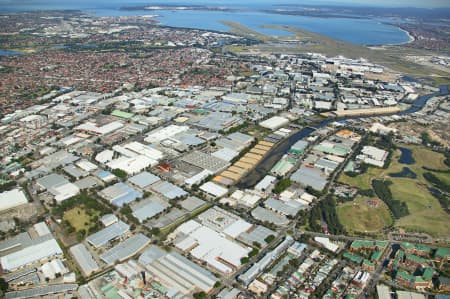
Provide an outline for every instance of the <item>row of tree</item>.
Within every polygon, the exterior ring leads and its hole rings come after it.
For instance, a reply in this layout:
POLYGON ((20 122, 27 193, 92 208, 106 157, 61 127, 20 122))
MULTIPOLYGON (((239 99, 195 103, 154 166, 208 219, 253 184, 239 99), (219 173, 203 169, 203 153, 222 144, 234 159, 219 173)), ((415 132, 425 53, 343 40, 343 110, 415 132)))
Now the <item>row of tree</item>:
POLYGON ((322 221, 326 222, 329 233, 337 235, 345 233, 345 229, 340 222, 336 210, 336 201, 331 195, 326 197, 313 207, 310 213, 309 223, 309 227, 312 231, 321 232, 322 230, 322 221))
POLYGON ((393 215, 397 219, 409 215, 409 211, 407 206, 405 202, 400 201, 394 199, 390 190, 388 186, 393 183, 389 181, 377 180, 372 180, 372 186, 377 196, 387 204, 393 215))

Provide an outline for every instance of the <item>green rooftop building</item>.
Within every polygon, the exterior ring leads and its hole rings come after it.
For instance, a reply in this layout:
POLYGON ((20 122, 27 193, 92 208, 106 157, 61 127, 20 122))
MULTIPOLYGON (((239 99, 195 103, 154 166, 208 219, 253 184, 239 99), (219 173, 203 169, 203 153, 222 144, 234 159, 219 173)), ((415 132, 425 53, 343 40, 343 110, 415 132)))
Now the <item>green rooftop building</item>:
POLYGON ((119 110, 115 110, 110 114, 113 116, 114 116, 125 119, 131 119, 134 115, 134 114, 126 112, 119 110))

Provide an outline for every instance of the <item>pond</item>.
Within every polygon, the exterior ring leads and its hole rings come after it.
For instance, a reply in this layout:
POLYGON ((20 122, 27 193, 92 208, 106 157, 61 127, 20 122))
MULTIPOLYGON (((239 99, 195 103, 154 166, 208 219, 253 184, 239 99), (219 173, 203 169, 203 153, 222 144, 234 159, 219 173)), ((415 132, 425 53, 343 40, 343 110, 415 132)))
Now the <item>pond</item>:
POLYGON ((404 164, 411 165, 415 163, 415 161, 413 157, 412 152, 410 149, 400 147, 401 155, 398 161, 400 162, 398 163, 404 164))
POLYGON ((402 171, 397 173, 389 173, 390 178, 391 177, 395 177, 410 178, 415 179, 417 176, 411 169, 407 167, 403 167, 402 171))

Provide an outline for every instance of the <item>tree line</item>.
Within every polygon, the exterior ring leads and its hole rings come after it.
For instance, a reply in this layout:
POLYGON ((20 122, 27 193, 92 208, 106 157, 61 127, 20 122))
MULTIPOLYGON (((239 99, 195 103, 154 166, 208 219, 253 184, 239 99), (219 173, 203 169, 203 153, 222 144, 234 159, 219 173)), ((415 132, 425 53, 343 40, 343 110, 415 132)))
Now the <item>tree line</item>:
POLYGON ((390 190, 388 186, 392 184, 392 182, 388 181, 376 180, 372 180, 372 186, 377 196, 387 204, 393 215, 397 219, 409 215, 409 211, 407 206, 405 202, 400 201, 394 199, 390 190))

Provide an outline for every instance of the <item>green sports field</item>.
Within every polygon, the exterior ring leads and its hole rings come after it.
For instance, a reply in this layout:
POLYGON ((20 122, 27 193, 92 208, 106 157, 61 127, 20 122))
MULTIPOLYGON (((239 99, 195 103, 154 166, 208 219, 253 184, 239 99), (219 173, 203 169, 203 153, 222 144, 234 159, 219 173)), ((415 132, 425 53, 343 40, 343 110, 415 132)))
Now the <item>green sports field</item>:
POLYGON ((366 233, 381 233, 385 227, 389 227, 394 223, 390 212, 387 206, 379 199, 379 206, 373 206, 369 205, 369 201, 374 200, 366 197, 357 197, 355 200, 338 205, 337 212, 339 219, 347 232, 351 234, 366 233))

